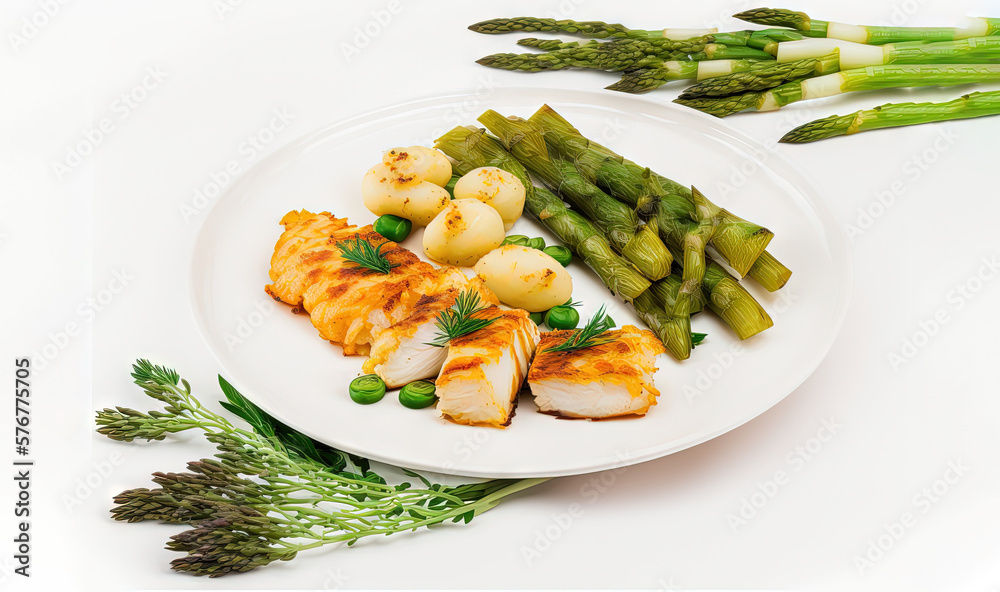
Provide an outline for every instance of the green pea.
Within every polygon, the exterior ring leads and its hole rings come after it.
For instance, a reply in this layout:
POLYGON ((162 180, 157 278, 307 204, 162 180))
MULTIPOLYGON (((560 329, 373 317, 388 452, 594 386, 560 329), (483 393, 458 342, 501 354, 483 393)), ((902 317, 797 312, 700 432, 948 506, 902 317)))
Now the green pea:
POLYGON ((544 239, 540 237, 530 238, 524 246, 535 249, 540 250, 544 250, 546 245, 544 239))
POLYGON ((554 245, 543 248, 543 252, 549 255, 564 267, 566 267, 572 260, 572 252, 567 247, 554 245))
POLYGON ((505 237, 504 241, 501 244, 501 246, 511 244, 525 246, 529 240, 528 236, 522 235, 510 235, 505 237))
POLYGON ((369 374, 357 378, 352 381, 349 386, 349 393, 352 400, 356 403, 366 405, 375 403, 382 399, 386 391, 386 386, 383 380, 378 376, 374 374, 369 374))
POLYGON ((373 226, 374 230, 381 235, 391 241, 399 243, 407 238, 411 232, 412 226, 411 221, 394 215, 383 215, 378 218, 373 226))
POLYGON ((429 381, 422 380, 409 383, 402 388, 399 393, 399 400, 402 405, 411 409, 422 409, 434 404, 437 399, 435 385, 429 381))
POLYGON ((567 330, 574 329, 578 326, 580 318, 578 313, 573 307, 565 305, 559 305, 549 310, 545 316, 545 324, 554 330, 567 330))
POLYGON ((541 325, 544 320, 545 312, 534 312, 529 314, 529 318, 537 325, 541 325))

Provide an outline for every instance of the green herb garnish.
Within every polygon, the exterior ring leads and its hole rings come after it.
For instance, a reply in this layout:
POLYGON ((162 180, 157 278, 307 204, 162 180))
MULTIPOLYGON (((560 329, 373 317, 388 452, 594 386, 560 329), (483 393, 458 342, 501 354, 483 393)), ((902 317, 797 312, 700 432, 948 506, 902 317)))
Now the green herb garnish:
POLYGON ((446 347, 451 340, 479 330, 493 323, 497 318, 485 319, 472 318, 471 314, 488 307, 481 304, 479 294, 473 291, 461 291, 451 308, 441 311, 438 315, 436 323, 439 330, 434 341, 425 344, 437 347, 446 347))
POLYGON ((380 273, 387 274, 400 264, 391 264, 385 255, 381 253, 381 248, 387 243, 379 243, 377 247, 372 245, 368 240, 364 240, 356 233, 353 240, 349 238, 336 244, 341 250, 341 257, 360 266, 380 273))
POLYGON ((605 312, 603 304, 598 311, 583 328, 574 330, 574 334, 568 339, 558 345, 544 350, 548 352, 569 352, 611 342, 612 338, 600 338, 599 336, 609 329, 614 328, 614 321, 605 312))
POLYGON ((691 332, 691 341, 692 347, 699 345, 708 335, 705 333, 691 332))

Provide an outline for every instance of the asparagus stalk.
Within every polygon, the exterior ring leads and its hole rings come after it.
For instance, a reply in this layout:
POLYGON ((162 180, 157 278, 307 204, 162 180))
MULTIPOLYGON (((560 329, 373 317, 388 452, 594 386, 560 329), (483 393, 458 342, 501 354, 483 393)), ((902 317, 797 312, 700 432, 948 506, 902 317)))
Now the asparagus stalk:
POLYGON ((736 279, 720 265, 709 258, 707 263, 704 281, 702 288, 706 295, 707 306, 716 314, 735 332, 739 339, 744 340, 773 326, 773 321, 767 313, 736 279))
POLYGON ((517 41, 517 45, 539 49, 547 52, 565 49, 575 48, 583 46, 589 47, 596 46, 600 42, 594 41, 583 44, 577 41, 567 42, 557 39, 522 38, 517 41))
POLYGON ((840 65, 836 50, 820 58, 808 58, 785 63, 767 62, 760 62, 761 66, 744 71, 710 79, 688 87, 678 97, 687 100, 696 98, 730 96, 746 92, 767 90, 792 81, 800 80, 839 71, 840 65))
POLYGON ((848 135, 871 130, 959 119, 973 118, 1000 114, 1000 91, 970 93, 948 102, 936 103, 891 103, 843 116, 834 115, 807 123, 792 130, 783 136, 780 141, 787 143, 805 143, 843 135, 848 135))
POLYGON ((772 255, 768 251, 764 251, 754 262, 750 270, 748 275, 763 287, 769 291, 773 292, 783 287, 791 277, 792 272, 772 255))
POLYGON ((853 69, 800 81, 790 82, 770 90, 716 98, 676 99, 675 102, 721 117, 749 109, 768 111, 802 100, 826 97, 848 92, 890 88, 928 86, 947 86, 1000 80, 1000 65, 890 65, 853 69))
POLYGON ((655 89, 673 80, 702 80, 755 69, 764 65, 773 65, 774 62, 767 60, 731 60, 691 61, 670 60, 626 71, 619 81, 605 88, 609 90, 632 93, 644 93, 655 89))
POLYGON ((496 135, 511 154, 553 191, 563 196, 590 219, 602 230, 612 246, 649 279, 656 280, 669 275, 671 255, 658 238, 648 232, 642 232, 635 212, 622 203, 601 191, 598 187, 580 175, 573 163, 549 154, 540 130, 529 122, 520 118, 507 118, 490 109, 478 118, 490 131, 496 135))
POLYGON ((958 64, 995 63, 1000 61, 1000 37, 976 37, 960 40, 928 43, 920 41, 888 44, 881 46, 866 45, 848 41, 828 39, 810 39, 780 44, 776 56, 778 62, 787 62, 824 55, 834 49, 839 51, 840 67, 845 70, 869 66, 892 64, 958 64))
POLYGON ((913 41, 945 41, 994 35, 1000 32, 1000 19, 986 18, 974 18, 963 28, 945 28, 937 27, 929 28, 907 27, 861 26, 812 19, 805 13, 782 9, 757 8, 738 13, 733 17, 752 23, 774 27, 789 27, 801 32, 807 36, 839 39, 873 45, 913 41))
POLYGON ((517 17, 513 18, 498 18, 480 22, 469 26, 470 30, 486 34, 497 34, 513 32, 545 32, 550 33, 563 32, 596 38, 664 39, 681 40, 715 33, 718 29, 704 29, 698 30, 686 29, 638 30, 628 28, 620 24, 611 24, 599 21, 579 21, 529 17, 517 17))
POLYGON ((650 329, 654 332, 674 358, 680 361, 688 358, 692 349, 690 323, 690 316, 684 312, 677 316, 672 315, 674 310, 682 310, 686 312, 689 308, 688 295, 677 294, 673 311, 665 311, 652 293, 648 290, 635 299, 632 304, 637 314, 650 329))
POLYGON ((710 42, 703 37, 681 41, 621 39, 605 43, 592 43, 568 47, 540 54, 535 53, 523 54, 501 53, 480 58, 477 63, 494 68, 534 72, 570 68, 580 68, 610 71, 620 71, 651 66, 670 60, 693 61, 728 59, 756 59, 773 60, 774 56, 761 50, 742 46, 728 46, 710 42))
MULTIPOLYGON (((696 210, 694 195, 690 189, 640 166, 605 147, 584 137, 575 127, 547 105, 543 105, 530 119, 543 132, 545 140, 555 150, 574 161, 582 174, 613 195, 638 208, 641 214, 658 219, 660 235, 666 241, 681 244, 684 236, 700 218, 696 210), (655 214, 651 214, 649 208, 658 201, 655 214), (651 194, 655 199, 645 197, 651 194)), ((739 274, 746 275, 774 235, 769 230, 744 220, 706 200, 710 217, 719 217, 718 224, 711 243, 739 274)))
MULTIPOLYGON (((674 308, 677 296, 682 283, 682 271, 679 265, 675 264, 670 275, 660 280, 654 281, 648 290, 656 299, 658 305, 661 309, 670 310, 674 308)), ((702 311, 706 303, 707 296, 703 290, 699 290, 693 296, 689 305, 689 314, 693 315, 702 311)))
POLYGON ((484 131, 473 127, 457 127, 437 140, 436 147, 455 161, 454 169, 463 175, 475 168, 486 166, 494 166, 510 172, 521 180, 526 189, 525 210, 551 232, 601 278, 602 282, 616 295, 626 301, 630 301, 648 289, 650 283, 625 260, 615 253, 601 232, 583 216, 567 208, 561 199, 544 189, 533 185, 525 168, 496 140, 486 135, 484 131))
POLYGON ((673 28, 654 30, 631 29, 619 24, 611 24, 599 21, 579 21, 529 17, 516 17, 487 20, 470 26, 470 30, 487 34, 498 34, 512 32, 529 32, 568 33, 592 38, 607 39, 628 39, 651 40, 657 39, 678 40, 685 40, 696 37, 711 37, 714 42, 729 45, 743 45, 763 50, 783 41, 803 39, 804 35, 800 32, 777 29, 769 29, 761 31, 738 31, 718 34, 717 29, 679 29, 673 28))

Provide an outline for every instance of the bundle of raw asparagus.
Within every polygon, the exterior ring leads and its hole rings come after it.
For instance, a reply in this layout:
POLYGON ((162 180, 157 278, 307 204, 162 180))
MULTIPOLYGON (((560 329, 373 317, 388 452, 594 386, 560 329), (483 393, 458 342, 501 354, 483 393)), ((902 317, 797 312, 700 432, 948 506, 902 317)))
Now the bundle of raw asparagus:
POLYGON ((639 165, 590 140, 547 105, 528 118, 505 117, 491 109, 478 118, 488 131, 474 127, 457 127, 438 139, 435 146, 455 161, 454 168, 460 175, 483 165, 501 168, 518 177, 526 187, 525 210, 554 234, 599 276, 612 292, 631 305, 677 360, 687 359, 692 348, 689 316, 707 307, 720 317, 742 340, 773 326, 770 317, 735 277, 704 252, 708 244, 741 276, 748 275, 769 291, 780 289, 788 280, 792 272, 765 250, 774 233, 715 205, 694 188, 688 188, 639 165), (530 174, 547 187, 534 187, 530 174))
MULTIPOLYGON (((524 17, 486 21, 470 26, 473 31, 491 34, 510 32, 562 32, 611 41, 568 42, 527 38, 517 44, 544 51, 536 54, 495 54, 478 60, 480 64, 503 69, 534 72, 572 67, 621 72, 621 79, 606 88, 629 93, 647 92, 674 80, 695 81, 674 102, 720 117, 747 110, 769 111, 799 101, 855 91, 905 87, 944 86, 1000 81, 1000 18, 974 18, 964 28, 940 28, 861 26, 816 20, 803 13, 782 9, 761 8, 738 13, 736 18, 772 28, 719 33, 714 30, 635 30, 616 24, 524 17)), ((1000 91, 973 93, 949 102, 889 104, 845 116, 832 116, 802 125, 782 137, 783 142, 807 142, 874 129, 1000 114, 1000 91)))

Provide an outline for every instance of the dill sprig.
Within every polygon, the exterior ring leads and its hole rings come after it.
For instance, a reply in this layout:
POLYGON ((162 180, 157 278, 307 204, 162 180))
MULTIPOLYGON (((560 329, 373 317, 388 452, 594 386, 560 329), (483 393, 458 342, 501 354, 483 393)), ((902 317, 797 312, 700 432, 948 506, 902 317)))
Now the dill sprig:
POLYGON ((613 319, 606 314, 604 304, 583 328, 574 330, 574 335, 558 345, 548 348, 545 352, 569 352, 611 342, 612 338, 600 338, 601 334, 615 326, 613 319))
POLYGON ((479 330, 493 323, 497 318, 483 319, 472 318, 471 314, 488 307, 481 304, 479 294, 474 291, 463 290, 458 296, 452 306, 438 314, 436 324, 439 330, 434 341, 425 344, 437 347, 445 347, 453 339, 479 330))
POLYGON ((385 274, 389 274, 392 269, 400 264, 391 264, 385 255, 380 252, 386 242, 379 243, 377 247, 372 245, 368 240, 364 240, 356 233, 353 240, 349 239, 336 243, 341 251, 341 257, 367 269, 385 274))

